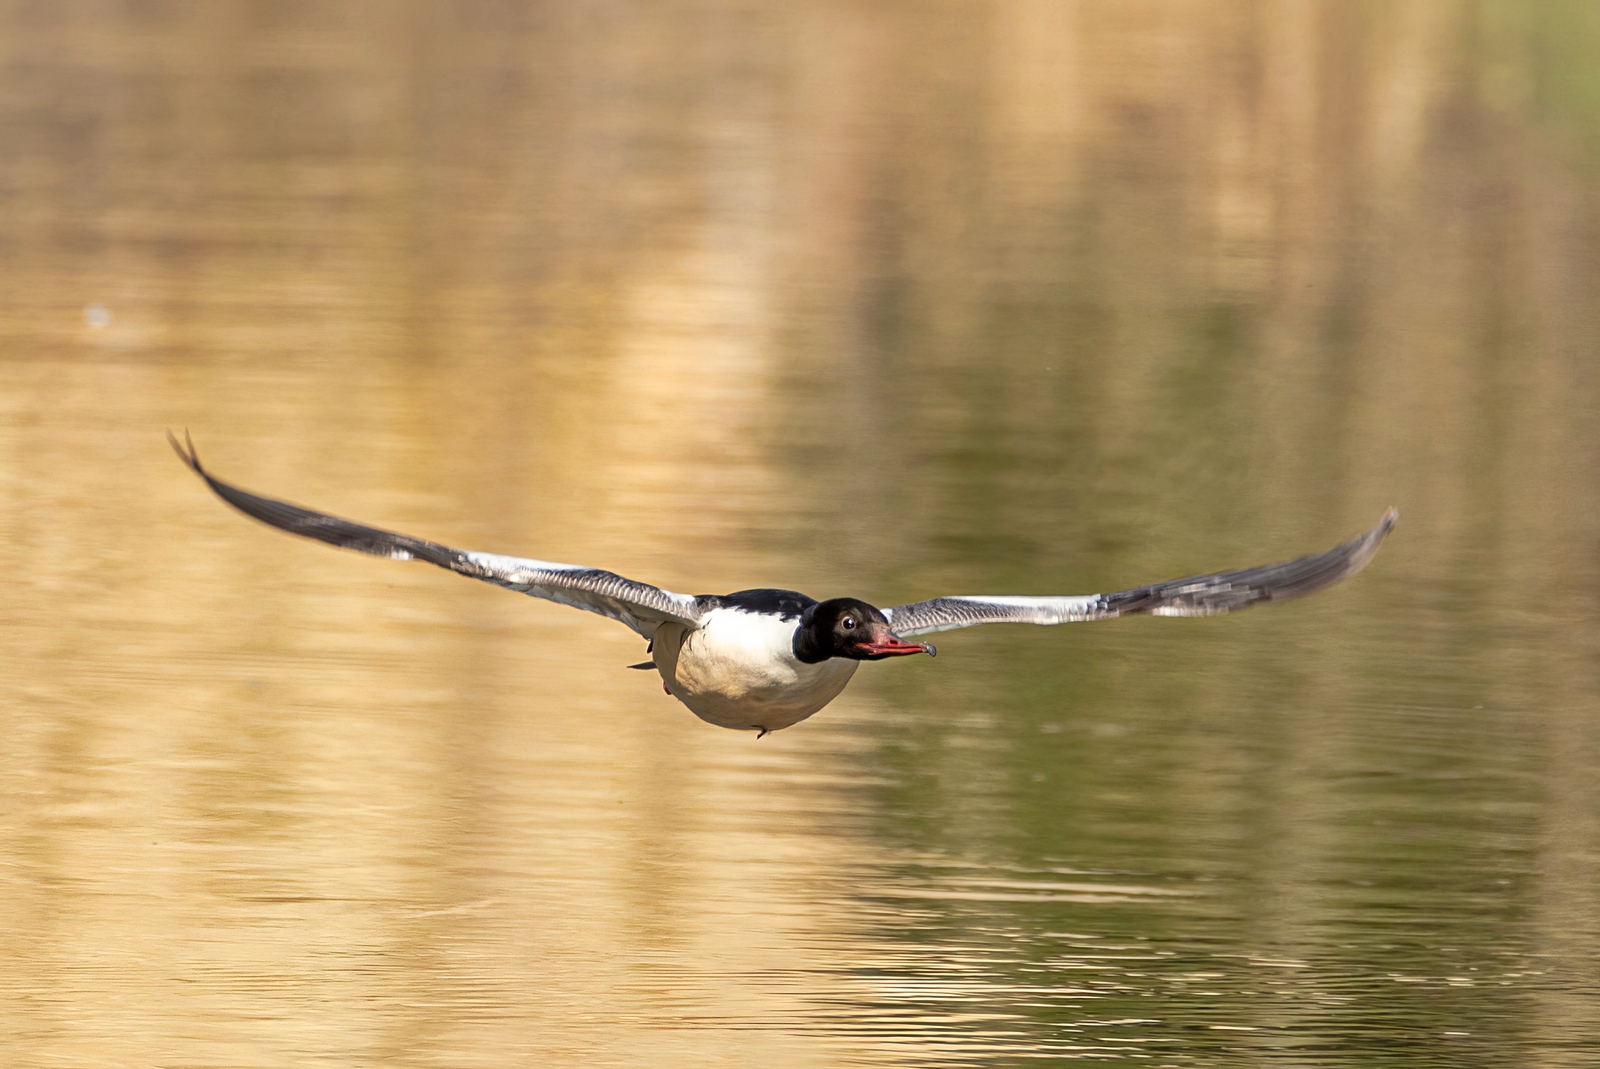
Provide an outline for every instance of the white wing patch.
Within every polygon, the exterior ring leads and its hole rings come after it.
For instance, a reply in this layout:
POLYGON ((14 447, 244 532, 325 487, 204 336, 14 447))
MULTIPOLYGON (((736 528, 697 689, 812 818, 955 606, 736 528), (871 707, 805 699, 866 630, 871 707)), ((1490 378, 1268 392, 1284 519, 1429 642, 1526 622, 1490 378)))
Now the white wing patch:
POLYGON ((952 600, 980 603, 990 605, 1007 606, 1035 610, 1054 611, 1069 615, 1086 613, 1100 598, 1100 594, 1076 596, 1042 597, 1020 596, 951 596, 952 600))
POLYGON ((883 610, 895 632, 902 637, 918 636, 982 624, 1003 622, 1049 625, 1097 619, 1104 615, 1100 595, 1030 597, 1026 596, 947 596, 924 602, 883 610))
POLYGON ((528 581, 536 581, 536 572, 567 571, 586 571, 591 569, 585 566, 514 557, 506 555, 470 551, 463 554, 468 560, 510 581, 517 581, 525 574, 528 581))

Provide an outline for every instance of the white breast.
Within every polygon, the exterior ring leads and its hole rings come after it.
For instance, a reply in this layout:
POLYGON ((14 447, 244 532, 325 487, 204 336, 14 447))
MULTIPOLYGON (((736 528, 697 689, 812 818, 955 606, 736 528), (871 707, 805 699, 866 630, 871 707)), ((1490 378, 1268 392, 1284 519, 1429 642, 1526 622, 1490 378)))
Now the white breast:
POLYGON ((732 609, 717 609, 707 614, 696 629, 672 621, 661 625, 654 636, 653 658, 670 692, 702 719, 719 726, 742 730, 777 730, 802 720, 824 707, 844 689, 858 664, 853 660, 835 658, 816 664, 801 663, 792 652, 797 621, 732 609))

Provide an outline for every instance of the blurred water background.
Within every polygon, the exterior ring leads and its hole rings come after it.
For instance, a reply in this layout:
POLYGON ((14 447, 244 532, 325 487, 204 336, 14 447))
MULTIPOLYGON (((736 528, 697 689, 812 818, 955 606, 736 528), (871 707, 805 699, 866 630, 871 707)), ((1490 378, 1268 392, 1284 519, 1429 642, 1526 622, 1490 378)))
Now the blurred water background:
POLYGON ((13 1066, 1006 1066, 1052 1060, 1159 1066, 1592 1066, 1600 1056, 1600 509, 1600 8, 1551 0, 1063 0, 523 2, 22 0, 0 4, 0 695, 0 1061, 13 1066), (168 452, 162 427, 189 427, 213 468, 248 487, 458 546, 599 565, 687 593, 775 585, 890 604, 943 593, 1084 593, 1325 549, 1399 505, 1402 524, 1367 573, 1318 598, 1231 617, 948 634, 939 657, 874 664, 822 715, 762 741, 702 724, 629 664, 643 647, 617 624, 449 576, 286 538, 222 508, 168 452))

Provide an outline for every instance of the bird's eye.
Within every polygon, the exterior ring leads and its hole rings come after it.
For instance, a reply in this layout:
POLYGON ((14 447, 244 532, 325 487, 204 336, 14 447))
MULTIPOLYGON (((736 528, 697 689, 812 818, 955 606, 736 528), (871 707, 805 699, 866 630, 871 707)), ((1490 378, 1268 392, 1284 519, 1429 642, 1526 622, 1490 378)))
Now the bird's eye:
POLYGON ((853 617, 847 616, 841 620, 841 626, 846 630, 852 630, 856 628, 857 622, 853 617))

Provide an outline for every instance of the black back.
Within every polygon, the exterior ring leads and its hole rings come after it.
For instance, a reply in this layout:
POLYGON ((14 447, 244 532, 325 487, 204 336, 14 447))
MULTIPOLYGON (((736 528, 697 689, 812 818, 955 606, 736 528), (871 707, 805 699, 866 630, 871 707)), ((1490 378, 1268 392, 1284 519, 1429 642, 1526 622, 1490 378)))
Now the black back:
POLYGON ((695 599, 704 612, 716 608, 728 608, 748 612, 775 615, 783 619, 798 619, 811 607, 819 603, 815 599, 795 591, 772 588, 761 588, 740 591, 724 595, 700 595, 695 599))

